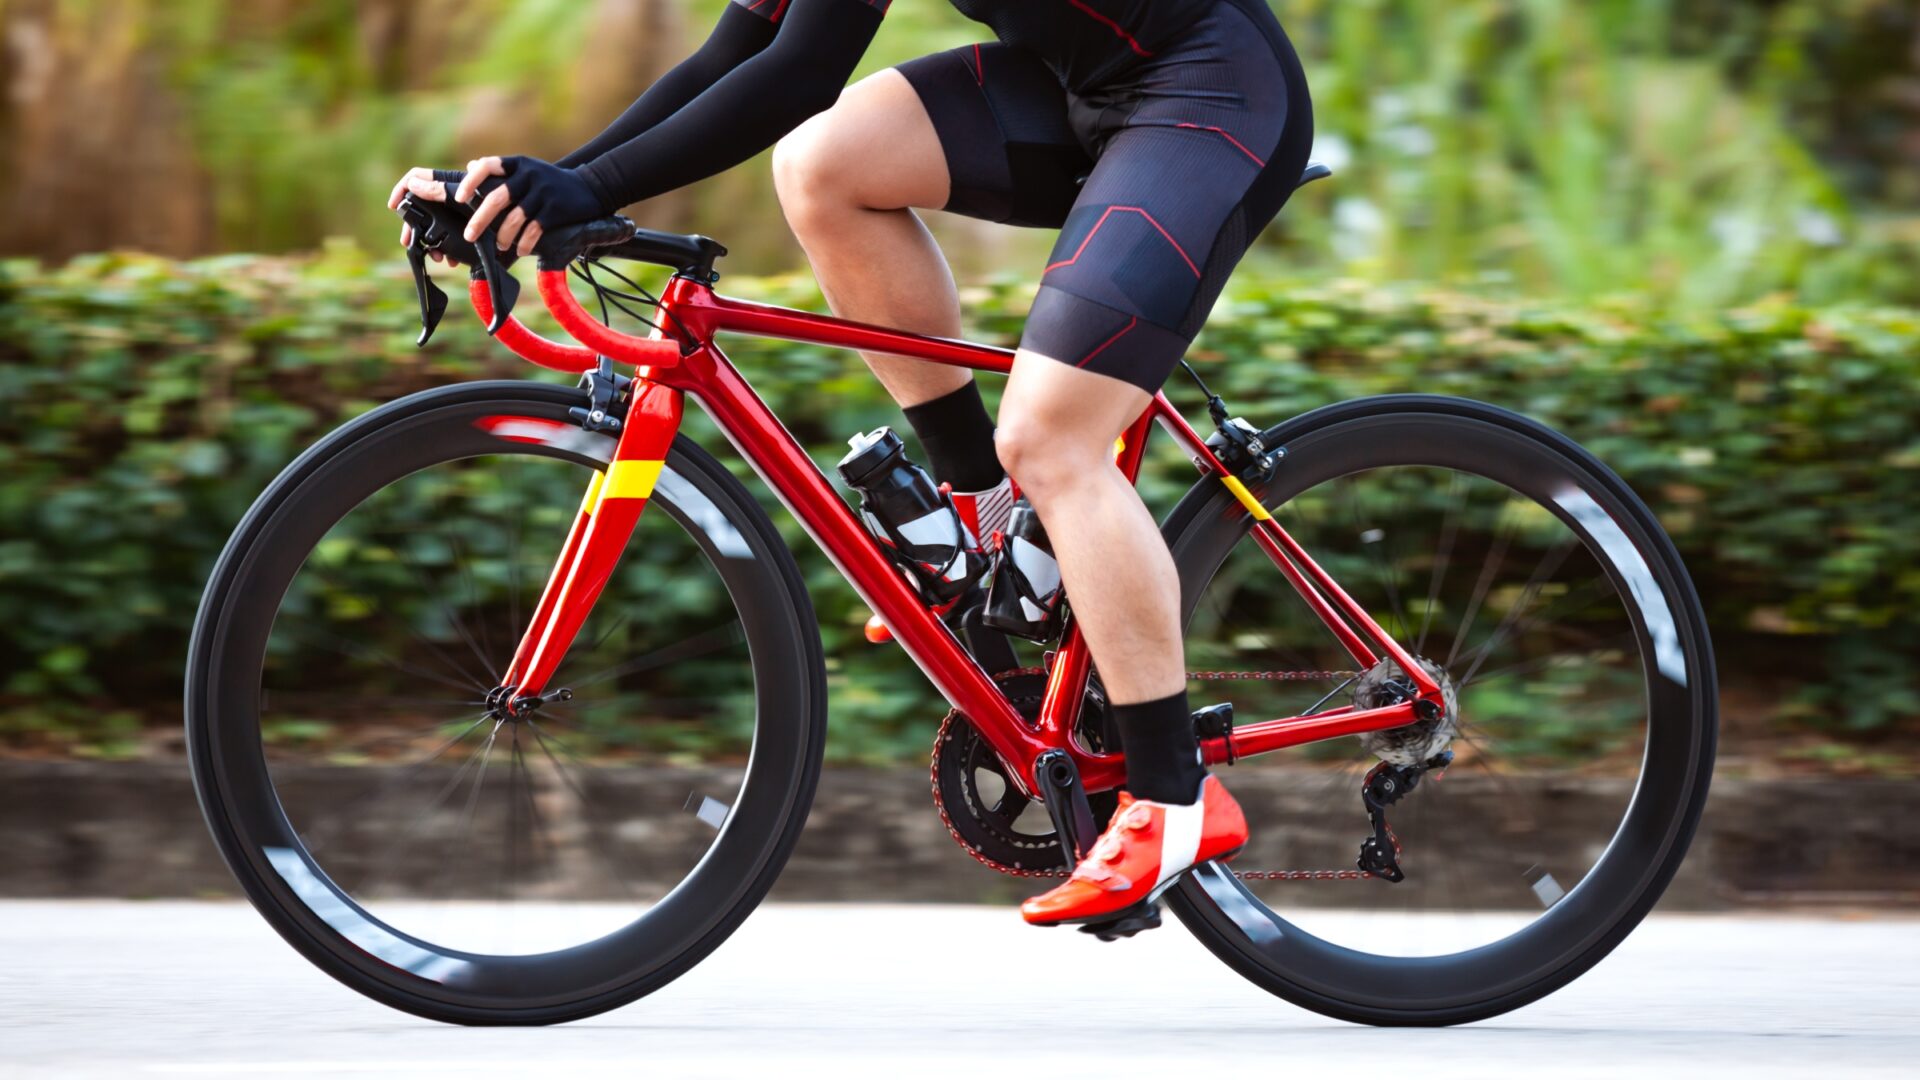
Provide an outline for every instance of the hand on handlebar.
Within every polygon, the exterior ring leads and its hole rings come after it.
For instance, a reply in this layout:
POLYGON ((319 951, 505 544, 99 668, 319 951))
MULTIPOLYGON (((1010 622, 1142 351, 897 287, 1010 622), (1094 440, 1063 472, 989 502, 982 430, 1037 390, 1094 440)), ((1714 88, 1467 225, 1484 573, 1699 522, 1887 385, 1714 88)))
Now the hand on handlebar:
MULTIPOLYGON (((402 199, 410 194, 422 199, 439 202, 450 201, 450 196, 465 179, 467 174, 464 170, 450 170, 415 167, 404 174, 392 189, 388 204, 389 210, 397 210, 402 199)), ((413 239, 413 226, 403 222, 400 237, 401 247, 411 247, 413 239)), ((457 266, 458 262, 435 249, 427 253, 433 260, 457 266)))
POLYGON ((581 224, 608 216, 612 211, 578 172, 527 156, 486 157, 471 161, 454 195, 458 201, 471 203, 477 193, 482 195, 463 234, 470 243, 476 241, 488 227, 498 221, 497 245, 501 251, 513 250, 521 257, 532 253, 546 231, 563 226, 581 224))

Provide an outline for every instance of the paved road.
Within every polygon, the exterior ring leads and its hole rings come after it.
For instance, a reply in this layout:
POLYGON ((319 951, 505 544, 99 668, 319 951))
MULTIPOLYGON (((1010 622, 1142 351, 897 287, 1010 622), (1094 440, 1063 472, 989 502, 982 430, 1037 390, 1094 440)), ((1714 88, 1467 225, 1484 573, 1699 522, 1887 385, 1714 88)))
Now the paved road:
POLYGON ((1912 1076, 1920 1050, 1920 920, 1656 916, 1597 970, 1545 1002, 1492 1022, 1442 1031, 1381 1031, 1331 1022, 1269 997, 1221 967, 1176 925, 1123 944, 1103 945, 1077 934, 1024 929, 1010 910, 949 907, 769 906, 695 972, 639 1004, 577 1025, 544 1029, 478 1030, 432 1025, 369 1003, 309 968, 243 906, 228 903, 0 902, 0 1076, 222 1075, 735 1077, 777 1066, 788 1076, 1135 1076, 1194 1060, 1230 1067, 1217 1075, 1326 1076, 1524 1076, 1536 1078, 1625 1075, 1912 1076), (1032 972, 1083 966, 1086 984, 1056 1001, 1032 972), (1142 975, 1159 1000, 1121 997, 1121 980, 1142 975))

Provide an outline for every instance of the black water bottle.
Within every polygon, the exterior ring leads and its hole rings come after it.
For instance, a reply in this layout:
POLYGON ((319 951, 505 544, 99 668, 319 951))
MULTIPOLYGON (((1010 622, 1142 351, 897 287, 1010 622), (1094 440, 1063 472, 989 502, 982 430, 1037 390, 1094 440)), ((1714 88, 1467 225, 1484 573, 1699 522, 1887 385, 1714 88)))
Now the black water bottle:
POLYGON ((979 544, 966 527, 949 497, 924 470, 907 458, 901 438, 890 428, 885 427, 849 439, 850 452, 839 462, 838 471, 845 482, 861 494, 860 512, 868 529, 906 573, 929 603, 942 604, 960 597, 987 569, 979 544))
POLYGON ((1024 497, 1015 503, 994 557, 987 601, 981 622, 1004 633, 1043 643, 1058 636, 1062 618, 1061 603, 1064 594, 1061 575, 1051 545, 1035 511, 1024 497))

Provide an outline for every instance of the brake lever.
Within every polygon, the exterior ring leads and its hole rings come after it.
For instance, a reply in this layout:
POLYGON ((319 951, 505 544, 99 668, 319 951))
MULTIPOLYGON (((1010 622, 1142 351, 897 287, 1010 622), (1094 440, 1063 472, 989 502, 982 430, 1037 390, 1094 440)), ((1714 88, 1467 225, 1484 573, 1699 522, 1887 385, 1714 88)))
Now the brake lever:
MULTIPOLYGON (((411 194, 402 199, 399 209, 401 215, 414 229, 415 244, 409 246, 409 261, 413 264, 417 285, 424 280, 427 284, 421 291, 424 328, 429 320, 436 326, 447 304, 446 296, 426 278, 424 260, 426 251, 437 250, 451 259, 466 264, 487 283, 494 316, 487 329, 490 335, 496 334, 507 322, 520 294, 520 284, 505 268, 496 248, 496 226, 489 227, 476 242, 468 242, 458 230, 443 227, 443 219, 411 194)), ((431 335, 431 328, 427 328, 421 342, 431 335)), ((454 209, 462 204, 450 202, 446 206, 454 209)))
POLYGON ((519 296, 520 288, 518 281, 504 269, 497 255, 496 240, 496 226, 490 226, 474 244, 480 273, 487 284, 494 316, 486 331, 494 336, 506 323, 519 296))
POLYGON ((415 208, 403 206, 403 214, 412 227, 412 236, 407 248, 407 256, 412 272, 421 311, 421 332, 416 341, 416 347, 424 347, 429 341, 440 323, 449 304, 448 296, 432 279, 427 270, 426 226, 431 224, 431 219, 420 213, 415 208))

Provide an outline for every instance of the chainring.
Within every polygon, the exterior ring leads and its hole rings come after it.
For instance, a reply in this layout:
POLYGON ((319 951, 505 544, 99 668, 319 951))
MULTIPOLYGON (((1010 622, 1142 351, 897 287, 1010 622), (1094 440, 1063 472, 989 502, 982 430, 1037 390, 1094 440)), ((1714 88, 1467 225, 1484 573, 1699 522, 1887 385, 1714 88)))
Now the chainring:
MULTIPOLYGON (((1004 764, 972 723, 957 712, 950 712, 940 727, 931 755, 930 780, 935 802, 952 838, 978 861, 998 871, 1016 876, 1054 876, 1071 866, 1047 814, 1007 778, 1004 764)), ((1012 704, 1029 723, 1035 723, 1045 688, 1045 676, 1021 671, 995 678, 1012 704)), ((1097 751, 1105 746, 1106 704, 1091 686, 1082 710, 1078 734, 1085 745, 1097 751)), ((1103 830, 1118 803, 1116 791, 1088 795, 1097 825, 1103 830)))

